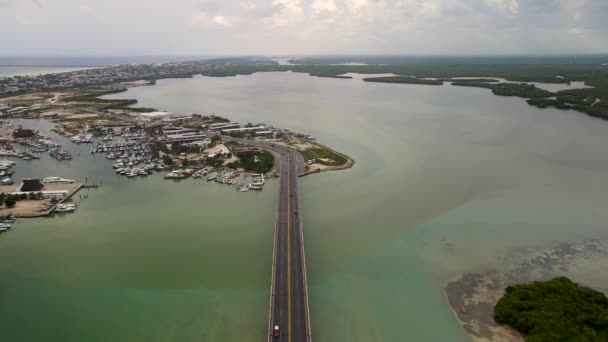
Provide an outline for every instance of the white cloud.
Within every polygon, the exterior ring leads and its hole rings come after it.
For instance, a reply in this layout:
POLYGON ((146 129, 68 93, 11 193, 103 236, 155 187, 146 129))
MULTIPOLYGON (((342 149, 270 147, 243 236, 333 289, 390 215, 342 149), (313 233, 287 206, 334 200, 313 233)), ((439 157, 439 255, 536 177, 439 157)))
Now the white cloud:
POLYGON ((311 7, 315 14, 330 13, 336 12, 337 10, 338 9, 334 0, 313 0, 311 7))
POLYGON ((227 28, 232 26, 232 25, 227 19, 227 18, 221 15, 217 15, 213 17, 213 22, 217 25, 222 26, 227 28))
POLYGON ((507 11, 513 14, 517 14, 519 11, 519 1, 517 0, 484 0, 486 4, 497 8, 501 11, 507 11))
POLYGON ((230 20, 225 16, 219 14, 215 15, 204 11, 196 11, 191 14, 188 19, 188 26, 199 29, 210 29, 227 28, 231 28, 232 24, 230 20))
POLYGON ((542 0, 530 1, 508 0, 201 0, 182 0, 171 2, 159 0, 0 0, 0 40, 3 44, 0 54, 15 55, 68 53, 79 54, 119 54, 124 55, 165 54, 364 53, 458 54, 535 53, 579 53, 608 51, 608 22, 604 19, 608 10, 608 0, 542 0))
POLYGON ((264 22, 272 27, 278 27, 287 26, 294 23, 301 21, 303 15, 303 11, 300 0, 273 0, 272 5, 275 11, 270 17, 265 19, 264 22))

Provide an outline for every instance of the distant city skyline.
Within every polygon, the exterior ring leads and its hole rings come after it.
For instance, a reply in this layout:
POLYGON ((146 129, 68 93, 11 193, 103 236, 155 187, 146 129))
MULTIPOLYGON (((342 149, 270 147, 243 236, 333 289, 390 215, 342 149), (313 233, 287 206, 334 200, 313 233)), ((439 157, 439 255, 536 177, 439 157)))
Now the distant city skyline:
POLYGON ((152 0, 107 0, 102 2, 89 0, 0 0, 0 39, 3 43, 0 56, 214 56, 239 55, 354 54, 445 55, 538 55, 608 53, 608 2, 604 0, 550 0, 534 1, 512 0, 238 0, 234 1, 186 0, 175 2, 152 0))

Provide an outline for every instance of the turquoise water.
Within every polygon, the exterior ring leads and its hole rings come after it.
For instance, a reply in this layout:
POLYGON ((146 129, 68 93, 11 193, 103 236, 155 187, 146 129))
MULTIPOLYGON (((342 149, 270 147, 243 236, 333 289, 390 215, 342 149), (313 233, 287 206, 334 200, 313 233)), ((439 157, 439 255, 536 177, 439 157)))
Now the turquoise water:
MULTIPOLYGON (((515 249, 594 237, 605 237, 608 150, 603 147, 608 123, 573 112, 531 108, 520 98, 495 97, 483 89, 442 86, 371 84, 356 80, 316 78, 294 73, 262 73, 249 76, 160 80, 156 86, 134 88, 113 97, 138 98, 140 105, 181 113, 218 113, 243 123, 262 121, 317 136, 321 142, 349 155, 357 162, 352 169, 302 178, 301 185, 313 337, 315 341, 466 341, 467 337, 452 314, 443 290, 447 281, 464 272, 504 267, 504 255, 515 249)), ((84 153, 69 166, 45 159, 16 169, 19 175, 42 173, 40 165, 54 165, 53 175, 82 178, 84 173, 104 185, 82 201, 77 213, 52 219, 20 220, 13 231, 0 237, 0 321, 9 328, 0 330, 0 336, 9 340, 112 341, 259 341, 265 339, 276 184, 272 183, 261 193, 239 193, 224 186, 191 180, 175 183, 156 177, 131 181, 114 175, 107 160, 84 153)))

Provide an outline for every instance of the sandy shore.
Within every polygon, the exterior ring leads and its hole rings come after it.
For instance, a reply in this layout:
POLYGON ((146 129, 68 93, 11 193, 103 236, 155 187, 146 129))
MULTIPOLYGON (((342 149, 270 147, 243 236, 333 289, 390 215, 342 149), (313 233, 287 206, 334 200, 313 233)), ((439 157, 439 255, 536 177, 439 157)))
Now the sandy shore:
POLYGON ((502 271, 494 270, 476 273, 472 272, 463 274, 447 284, 445 290, 450 306, 464 329, 471 337, 473 341, 500 341, 511 342, 524 341, 523 337, 518 333, 507 327, 498 325, 494 320, 494 306, 504 293, 506 286, 541 280, 548 280, 558 276, 566 276, 576 282, 604 292, 608 291, 608 276, 600 270, 598 265, 605 265, 608 260, 608 240, 586 240, 581 242, 563 243, 554 247, 539 250, 535 248, 524 249, 509 256, 514 262, 507 262, 508 267, 502 271))
POLYGON ((485 274, 481 273, 467 273, 456 279, 450 282, 445 289, 450 305, 465 331, 471 336, 473 341, 486 342, 492 341, 499 342, 509 342, 524 341, 523 337, 515 331, 503 326, 498 325, 494 319, 494 313, 493 309, 495 304, 504 293, 504 289, 494 273, 485 274))

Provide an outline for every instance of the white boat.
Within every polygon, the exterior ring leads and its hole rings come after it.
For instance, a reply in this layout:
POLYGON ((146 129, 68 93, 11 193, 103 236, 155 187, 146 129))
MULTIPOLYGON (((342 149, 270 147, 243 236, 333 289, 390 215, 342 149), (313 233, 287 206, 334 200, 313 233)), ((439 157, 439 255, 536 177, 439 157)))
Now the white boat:
POLYGON ((263 187, 258 185, 250 184, 249 187, 252 190, 263 190, 263 187))
POLYGON ((11 227, 6 228, 2 227, 0 227, 0 233, 3 233, 9 230, 10 228, 11 227))
POLYGON ((11 228, 11 224, 7 223, 0 223, 0 228, 10 229, 11 228))
POLYGON ((265 182, 264 175, 262 174, 258 175, 254 175, 252 179, 252 184, 254 185, 261 186, 265 184, 265 182))
POLYGON ((65 204, 60 204, 56 207, 55 212, 71 212, 75 211, 76 207, 76 205, 71 203, 67 203, 65 204))
POLYGON ((42 180, 42 183, 49 184, 59 184, 57 183, 65 184, 69 184, 74 183, 74 180, 70 179, 63 178, 59 177, 47 177, 42 180))
POLYGON ((179 179, 187 177, 182 172, 178 171, 174 171, 169 173, 163 178, 170 179, 179 179))
POLYGON ((2 218, 2 223, 12 223, 16 221, 16 218, 12 216, 8 216, 4 218, 2 218))
POLYGON ((244 185, 242 187, 241 185, 238 189, 238 191, 243 192, 248 192, 250 190, 249 187, 248 187, 244 185))

